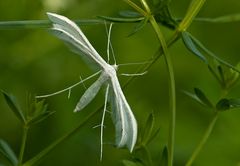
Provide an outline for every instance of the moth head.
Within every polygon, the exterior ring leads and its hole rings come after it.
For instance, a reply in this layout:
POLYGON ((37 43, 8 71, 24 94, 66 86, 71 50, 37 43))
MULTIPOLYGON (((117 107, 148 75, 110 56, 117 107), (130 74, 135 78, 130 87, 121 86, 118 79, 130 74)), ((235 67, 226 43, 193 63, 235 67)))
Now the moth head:
POLYGON ((113 64, 112 66, 117 72, 118 68, 118 65, 117 64, 113 64))

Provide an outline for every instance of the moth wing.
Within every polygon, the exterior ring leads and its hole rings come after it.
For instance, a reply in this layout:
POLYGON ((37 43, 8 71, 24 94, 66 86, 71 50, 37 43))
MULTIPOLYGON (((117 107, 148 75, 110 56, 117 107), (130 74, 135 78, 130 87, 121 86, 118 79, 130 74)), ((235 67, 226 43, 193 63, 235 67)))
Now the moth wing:
POLYGON ((115 124, 116 138, 116 144, 119 148, 127 146, 131 153, 136 143, 137 137, 137 122, 127 101, 123 93, 117 78, 116 76, 111 82, 112 88, 110 92, 110 101, 112 109, 112 115, 113 123, 115 124))
POLYGON ((68 46, 76 53, 82 56, 84 56, 84 60, 88 63, 97 63, 102 68, 107 64, 104 59, 100 56, 90 43, 79 27, 72 21, 66 17, 57 14, 51 13, 47 13, 47 14, 49 18, 53 23, 53 27, 50 31, 56 36, 67 43, 68 46))
POLYGON ((77 104, 74 110, 74 112, 76 112, 80 111, 88 105, 95 97, 98 93, 100 89, 103 84, 107 79, 106 75, 102 74, 86 91, 84 93, 77 104))

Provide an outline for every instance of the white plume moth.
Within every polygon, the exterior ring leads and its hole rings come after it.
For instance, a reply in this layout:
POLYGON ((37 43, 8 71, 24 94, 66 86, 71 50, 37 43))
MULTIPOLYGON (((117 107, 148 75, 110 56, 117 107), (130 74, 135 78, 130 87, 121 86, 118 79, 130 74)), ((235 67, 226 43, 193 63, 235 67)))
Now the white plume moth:
MULTIPOLYGON (((120 86, 116 72, 118 66, 108 64, 97 52, 90 43, 86 37, 80 29, 74 22, 67 18, 63 16, 57 14, 51 13, 46 13, 53 24, 53 26, 51 29, 52 33, 66 43, 72 48, 74 52, 80 55, 86 62, 94 64, 94 67, 100 68, 100 77, 88 88, 80 99, 74 111, 77 112, 83 109, 92 101, 99 91, 103 84, 107 85, 105 97, 104 115, 103 116, 101 126, 103 126, 105 112, 106 110, 106 104, 108 100, 111 104, 112 114, 112 119, 115 126, 116 138, 116 146, 120 148, 125 146, 132 152, 137 140, 137 123, 133 113, 126 99, 120 86)), ((102 137, 103 127, 101 127, 101 159, 102 157, 102 137)))

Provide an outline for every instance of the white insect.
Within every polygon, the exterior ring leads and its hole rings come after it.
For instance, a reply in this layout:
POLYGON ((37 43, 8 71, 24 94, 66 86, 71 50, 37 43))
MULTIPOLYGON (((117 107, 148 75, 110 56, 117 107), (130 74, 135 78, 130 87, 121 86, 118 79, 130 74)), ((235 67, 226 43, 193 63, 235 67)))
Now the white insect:
MULTIPOLYGON (((88 63, 94 64, 94 66, 101 70, 93 75, 101 73, 100 77, 88 88, 80 99, 74 111, 74 112, 78 112, 84 108, 92 101, 99 91, 103 84, 107 85, 105 97, 105 102, 103 115, 101 125, 101 154, 100 158, 102 159, 103 128, 104 118, 106 110, 106 105, 108 101, 111 103, 112 113, 112 119, 115 126, 116 138, 116 146, 120 148, 125 146, 132 152, 137 140, 137 122, 127 101, 120 86, 116 72, 117 68, 117 65, 111 65, 106 62, 97 52, 90 43, 86 37, 80 29, 74 22, 67 18, 63 16, 57 14, 51 13, 47 13, 48 17, 52 21, 53 25, 51 29, 54 35, 61 39, 71 47, 73 51, 82 56, 84 60, 88 63)), ((70 91, 72 87, 77 85, 76 84, 69 88, 70 91)), ((60 91, 54 94, 62 92, 60 91)), ((87 79, 80 81, 82 82, 87 79)))

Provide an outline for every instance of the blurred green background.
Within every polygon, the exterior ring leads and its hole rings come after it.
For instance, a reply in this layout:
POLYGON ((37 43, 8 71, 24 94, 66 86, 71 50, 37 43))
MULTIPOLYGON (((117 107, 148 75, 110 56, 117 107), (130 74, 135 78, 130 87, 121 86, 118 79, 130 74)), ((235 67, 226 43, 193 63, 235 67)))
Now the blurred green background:
MULTIPOLYGON (((33 29, 0 29, 0 88, 17 96, 20 103, 24 105, 27 91, 36 94, 46 94, 62 89, 78 81, 80 76, 84 79, 93 73, 84 63, 79 56, 73 53, 59 40, 50 34, 43 27, 33 29)), ((177 98, 177 111, 175 157, 175 166, 183 166, 190 156, 194 148, 200 140, 212 116, 211 111, 206 110, 181 92, 181 90, 192 91, 194 87, 201 88, 215 103, 218 99, 220 87, 209 72, 206 65, 186 50, 180 39, 170 49, 174 64, 176 78, 177 98)), ((92 166, 101 165, 122 165, 120 160, 131 158, 128 151, 124 149, 118 150, 111 145, 114 140, 114 132, 111 118, 108 114, 106 118, 105 140, 103 161, 99 162, 100 146, 100 128, 92 128, 100 123, 102 113, 100 112, 90 120, 86 126, 68 140, 57 147, 39 164, 44 166, 57 165, 61 166, 70 165, 92 166)), ((138 121, 140 129, 144 124, 147 116, 154 111, 158 116, 157 124, 161 127, 157 138, 149 146, 154 161, 158 164, 163 146, 167 143, 168 129, 168 83, 164 61, 161 57, 151 68, 146 75, 137 78, 123 91, 138 121)), ((5 1, 1 0, 0 5, 0 21, 21 20, 30 20, 47 19, 46 12, 53 12, 61 14, 73 19, 94 19, 97 15, 116 16, 120 10, 130 9, 123 1, 111 0, 12 0, 5 1)), ((71 129, 84 119, 88 114, 101 106, 104 100, 104 96, 102 92, 86 109, 79 113, 72 113, 78 100, 85 90, 82 85, 72 90, 71 98, 67 99, 67 93, 52 97, 47 99, 50 110, 57 111, 54 115, 31 129, 28 137, 24 161, 28 160, 56 139, 71 129)), ((235 110, 221 114, 210 138, 193 165, 200 166, 235 166, 240 165, 240 111, 235 110)), ((112 42, 116 57, 118 63, 143 62, 153 56, 159 44, 152 28, 148 25, 132 36, 127 37, 136 24, 115 24, 112 30, 112 42)), ((239 61, 240 22, 220 24, 194 22, 188 30, 219 56, 234 65, 239 61)), ((8 142, 18 154, 21 138, 21 128, 18 120, 10 110, 2 97, 0 97, 0 137, 8 142)), ((240 12, 240 2, 235 0, 221 1, 214 0, 207 1, 198 16, 204 17, 215 17, 240 12)), ((80 26, 92 44, 102 56, 106 57, 107 38, 104 25, 80 26)), ((183 17, 190 1, 186 0, 179 1, 173 0, 170 6, 175 17, 183 17)), ((119 69, 119 73, 133 73, 138 66, 123 66, 119 69)), ((228 97, 240 97, 240 87, 236 86, 228 97)), ((167 39, 171 35, 172 31, 162 28, 167 39)), ((120 81, 123 85, 127 79, 120 75, 120 81)), ((90 80, 84 85, 88 86, 92 84, 94 80, 90 80)))

